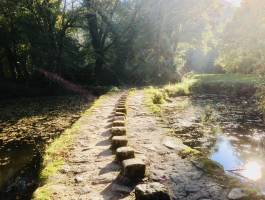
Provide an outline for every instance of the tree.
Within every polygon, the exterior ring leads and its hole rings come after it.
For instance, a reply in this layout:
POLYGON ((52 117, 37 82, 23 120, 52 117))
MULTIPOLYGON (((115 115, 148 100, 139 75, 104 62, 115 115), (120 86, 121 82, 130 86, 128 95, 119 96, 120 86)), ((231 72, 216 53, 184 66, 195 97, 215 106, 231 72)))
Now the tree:
POLYGON ((251 73, 265 73, 265 64, 264 66, 265 58, 264 54, 265 46, 264 38, 265 32, 265 2, 261 0, 245 0, 241 2, 241 7, 238 8, 231 22, 227 24, 222 39, 221 51, 221 55, 219 59, 219 63, 228 71, 236 72, 251 73))

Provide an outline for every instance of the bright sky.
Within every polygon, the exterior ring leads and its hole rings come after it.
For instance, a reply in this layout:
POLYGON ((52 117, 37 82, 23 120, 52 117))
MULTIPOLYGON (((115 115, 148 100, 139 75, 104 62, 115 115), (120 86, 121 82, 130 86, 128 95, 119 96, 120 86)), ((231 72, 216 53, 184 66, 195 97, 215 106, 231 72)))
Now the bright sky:
POLYGON ((241 0, 224 0, 226 1, 233 4, 237 6, 239 6, 241 2, 241 0))

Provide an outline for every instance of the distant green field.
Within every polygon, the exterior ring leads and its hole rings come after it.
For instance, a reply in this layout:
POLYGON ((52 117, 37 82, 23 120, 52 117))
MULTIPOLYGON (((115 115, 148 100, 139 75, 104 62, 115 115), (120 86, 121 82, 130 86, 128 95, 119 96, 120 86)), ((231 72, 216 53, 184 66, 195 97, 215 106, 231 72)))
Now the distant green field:
POLYGON ((234 74, 194 74, 196 75, 191 75, 191 77, 190 78, 195 80, 199 82, 206 83, 219 83, 231 85, 232 84, 250 84, 257 85, 264 84, 265 82, 265 77, 263 77, 255 75, 234 74))
POLYGON ((161 106, 165 101, 169 97, 173 97, 189 95, 213 94, 218 95, 228 95, 236 98, 241 96, 248 97, 252 97, 254 96, 258 98, 259 106, 261 110, 265 112, 265 77, 254 75, 232 74, 193 74, 187 76, 183 78, 181 82, 176 84, 169 84, 161 88, 148 87, 145 91, 146 95, 146 99, 145 104, 150 108, 153 113, 159 114, 161 110, 161 106))
POLYGON ((260 77, 256 75, 231 74, 230 74, 194 74, 183 78, 182 82, 177 84, 165 86, 165 90, 168 94, 170 96, 186 95, 190 95, 200 93, 222 94, 233 95, 244 95, 249 96, 254 95, 257 89, 263 85, 265 85, 265 77, 260 77))

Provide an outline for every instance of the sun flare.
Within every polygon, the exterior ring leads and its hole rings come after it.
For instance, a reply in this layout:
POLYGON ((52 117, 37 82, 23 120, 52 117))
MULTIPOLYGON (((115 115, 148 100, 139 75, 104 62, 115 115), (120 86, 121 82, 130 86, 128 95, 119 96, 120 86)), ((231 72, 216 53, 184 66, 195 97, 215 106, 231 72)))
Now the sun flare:
POLYGON ((261 164, 255 161, 250 161, 246 163, 244 167, 244 172, 243 170, 241 174, 245 177, 255 181, 259 180, 262 176, 262 168, 261 164))

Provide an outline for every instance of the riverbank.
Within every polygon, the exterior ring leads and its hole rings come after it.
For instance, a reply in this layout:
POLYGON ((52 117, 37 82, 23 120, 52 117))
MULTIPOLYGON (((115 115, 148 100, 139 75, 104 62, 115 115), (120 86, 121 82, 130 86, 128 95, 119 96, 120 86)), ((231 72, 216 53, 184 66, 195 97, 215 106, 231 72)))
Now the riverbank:
POLYGON ((263 193, 265 188, 263 168, 264 146, 265 132, 264 134, 263 104, 264 100, 262 96, 263 90, 264 79, 253 76, 235 75, 193 75, 184 78, 182 83, 174 85, 169 85, 162 88, 147 88, 145 91, 145 101, 148 108, 165 122, 172 130, 175 136, 181 139, 185 145, 191 148, 181 153, 182 158, 193 159, 201 155, 206 159, 211 160, 224 169, 227 175, 234 177, 240 182, 244 183, 242 186, 249 190, 255 190, 259 193, 263 193))
POLYGON ((182 82, 174 84, 170 84, 160 87, 150 87, 145 89, 145 92, 148 97, 146 99, 146 103, 153 113, 159 114, 161 110, 160 111, 160 106, 164 103, 170 98, 181 96, 188 96, 209 94, 230 96, 234 98, 241 97, 252 97, 257 99, 259 108, 260 110, 265 112, 265 77, 255 75, 233 74, 189 74, 182 78, 182 82))
POLYGON ((73 123, 80 117, 82 112, 88 108, 93 99, 88 99, 84 97, 76 95, 66 95, 62 96, 57 96, 26 98, 20 98, 4 100, 0 100, 0 132, 1 130, 0 139, 0 158, 1 162, 0 167, 0 189, 1 187, 0 197, 4 199, 11 199, 18 198, 29 199, 31 195, 30 193, 35 189, 38 184, 38 172, 42 159, 42 155, 47 145, 60 135, 63 131, 72 126, 73 123))

